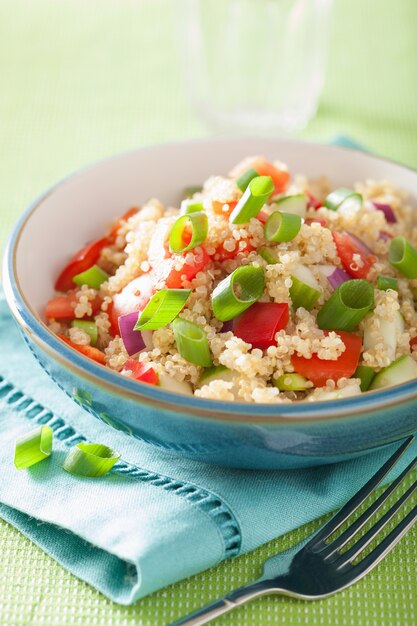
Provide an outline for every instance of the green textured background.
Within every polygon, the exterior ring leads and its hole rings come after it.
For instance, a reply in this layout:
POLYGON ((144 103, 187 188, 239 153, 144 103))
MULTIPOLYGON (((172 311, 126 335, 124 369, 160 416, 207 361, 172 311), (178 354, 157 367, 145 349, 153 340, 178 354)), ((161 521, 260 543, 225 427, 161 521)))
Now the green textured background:
MULTIPOLYGON (((116 152, 155 142, 201 136, 209 133, 186 104, 179 73, 174 26, 175 0, 0 0, 0 248, 16 218, 31 199, 60 177, 86 163, 116 152)), ((326 83, 318 115, 301 136, 325 141, 338 134, 347 134, 378 153, 417 167, 417 3, 413 0, 336 0, 326 83)), ((82 582, 74 578, 11 527, 0 520, 0 626, 160 626, 257 575, 262 558, 302 538, 314 525, 297 531, 254 552, 163 590, 128 608, 115 605, 82 582)), ((413 530, 379 568, 356 586, 328 600, 310 604, 273 597, 259 600, 215 623, 245 626, 276 624, 334 626, 411 626, 417 624, 417 593, 416 570, 417 528, 413 530)))

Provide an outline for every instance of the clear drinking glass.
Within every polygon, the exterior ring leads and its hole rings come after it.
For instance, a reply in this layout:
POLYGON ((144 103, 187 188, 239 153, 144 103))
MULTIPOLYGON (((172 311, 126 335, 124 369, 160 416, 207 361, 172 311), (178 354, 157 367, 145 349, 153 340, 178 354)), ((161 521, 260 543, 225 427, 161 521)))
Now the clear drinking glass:
POLYGON ((289 132, 304 127, 316 111, 323 83, 331 4, 333 0, 179 0, 178 7, 180 43, 187 90, 191 103, 210 125, 221 131, 270 132, 289 132))

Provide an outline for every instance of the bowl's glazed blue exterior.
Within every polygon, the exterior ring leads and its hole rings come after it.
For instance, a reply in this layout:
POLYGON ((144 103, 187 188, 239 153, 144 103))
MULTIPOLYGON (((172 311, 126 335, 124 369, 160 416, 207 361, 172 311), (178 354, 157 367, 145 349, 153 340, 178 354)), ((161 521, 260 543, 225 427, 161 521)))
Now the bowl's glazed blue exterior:
POLYGON ((380 391, 334 401, 277 405, 269 404, 261 405, 212 401, 173 393, 126 378, 86 358, 59 340, 44 324, 21 287, 16 266, 16 258, 19 239, 33 211, 45 197, 54 193, 53 188, 30 207, 16 226, 10 238, 4 259, 3 282, 7 301, 28 345, 41 365, 60 388, 89 413, 132 436, 176 454, 211 463, 234 467, 270 469, 306 467, 345 460, 400 439, 417 430, 417 380, 380 391))
POLYGON ((279 409, 266 405, 234 404, 232 411, 229 403, 202 401, 196 398, 174 394, 131 381, 86 359, 53 337, 57 345, 52 347, 46 329, 39 329, 36 338, 26 326, 23 315, 20 319, 23 335, 34 356, 58 386, 85 410, 113 427, 150 444, 196 460, 233 467, 257 469, 291 469, 337 462, 355 457, 399 439, 416 430, 417 399, 399 387, 377 394, 368 394, 343 400, 308 404, 308 416, 303 416, 303 408, 288 404, 279 409), (154 393, 141 395, 142 387, 154 393), (382 402, 374 403, 383 394, 382 402))

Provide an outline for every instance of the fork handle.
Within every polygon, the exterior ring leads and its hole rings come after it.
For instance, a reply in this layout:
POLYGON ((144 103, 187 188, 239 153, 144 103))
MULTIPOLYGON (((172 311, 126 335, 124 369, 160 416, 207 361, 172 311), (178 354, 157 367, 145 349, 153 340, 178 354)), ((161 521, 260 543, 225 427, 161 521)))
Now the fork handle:
POLYGON ((204 607, 193 612, 178 621, 174 622, 169 626, 202 626, 211 620, 231 611, 237 607, 250 601, 257 597, 271 592, 273 587, 270 580, 261 580, 239 588, 224 597, 209 604, 204 607))

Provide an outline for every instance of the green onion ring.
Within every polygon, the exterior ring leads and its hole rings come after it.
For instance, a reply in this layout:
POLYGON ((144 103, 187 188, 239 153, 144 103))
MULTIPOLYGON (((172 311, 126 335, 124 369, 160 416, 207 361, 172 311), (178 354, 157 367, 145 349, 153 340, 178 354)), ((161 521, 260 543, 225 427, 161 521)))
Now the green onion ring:
POLYGON ((181 216, 177 219, 172 228, 169 239, 170 250, 174 253, 184 253, 198 246, 204 242, 208 233, 208 221, 207 214, 201 210, 197 212, 192 212, 181 216), (191 226, 192 234, 189 244, 184 244, 183 236, 184 230, 187 226, 191 226))
POLYGON ((236 184, 239 189, 243 192, 245 192, 248 186, 253 179, 259 176, 258 172, 254 169, 250 168, 244 172, 236 181, 236 184))
POLYGON ((356 370, 352 377, 353 378, 359 378, 361 382, 360 381, 360 386, 362 393, 368 390, 375 376, 375 371, 371 367, 363 365, 359 365, 356 370))
POLYGON ((173 331, 178 351, 185 360, 196 365, 204 367, 211 367, 212 361, 208 341, 205 331, 197 325, 189 321, 182 318, 176 318, 173 323, 173 331))
POLYGON ((372 285, 368 281, 361 279, 352 279, 341 284, 333 293, 317 314, 317 323, 320 329, 325 330, 338 330, 351 332, 357 329, 359 323, 373 307, 374 303, 374 290, 372 285))
POLYGON ((268 265, 277 264, 280 260, 273 254, 272 249, 266 246, 261 246, 257 251, 258 254, 266 261, 268 265))
POLYGON ((110 276, 97 265, 93 265, 93 266, 83 272, 78 274, 72 278, 73 282, 78 285, 81 286, 85 284, 94 289, 99 289, 102 283, 106 281, 110 276))
POLYGON ((354 205, 358 210, 362 207, 363 201, 362 195, 349 189, 345 188, 338 188, 327 196, 324 201, 323 206, 330 210, 334 210, 334 211, 343 209, 348 203, 354 205))
POLYGON ((71 323, 71 327, 79 328, 85 332, 90 338, 90 346, 96 346, 98 338, 98 331, 96 323, 93 321, 74 319, 71 323))
POLYGON ((237 268, 237 269, 219 283, 213 291, 212 296, 212 309, 215 317, 221 321, 227 321, 236 317, 247 309, 261 297, 263 293, 265 283, 264 272, 262 268, 248 265, 237 268), (236 293, 239 289, 240 293, 236 293))
POLYGON ((180 215, 186 215, 191 213, 204 211, 204 207, 202 203, 203 202, 199 202, 192 199, 186 199, 181 202, 180 213, 180 215))
POLYGON ((31 431, 27 434, 17 439, 15 448, 14 463, 15 467, 20 470, 25 469, 34 465, 51 455, 53 440, 53 431, 51 427, 44 425, 31 431))
POLYGON ((397 291, 398 291, 398 280, 395 278, 387 276, 379 275, 377 279, 377 289, 386 291, 387 289, 391 289, 397 291))
POLYGON ((417 250, 402 236, 397 236, 391 240, 388 257, 391 264, 395 267, 405 276, 410 279, 414 279, 417 278, 417 250))
POLYGON ((96 443, 86 443, 82 442, 71 448, 63 464, 63 469, 72 474, 88 477, 99 477, 109 472, 120 457, 120 454, 105 445, 96 443))
POLYGON ((148 330, 156 330, 165 326, 174 320, 183 308, 191 293, 191 289, 163 289, 154 294, 145 308, 140 314, 137 322, 134 328, 135 331, 148 330))
POLYGON ((292 285, 289 290, 294 309, 302 307, 308 311, 311 311, 321 294, 321 292, 297 278, 296 276, 291 275, 292 285))
POLYGON ((267 241, 280 242, 288 242, 293 240, 297 235, 300 230, 302 222, 301 217, 296 214, 287 213, 279 211, 274 211, 269 217, 264 227, 265 238, 267 241))
POLYGON ((230 216, 229 221, 234 224, 248 223, 252 217, 256 217, 270 196, 274 189, 274 185, 271 176, 258 176, 251 181, 230 216))

